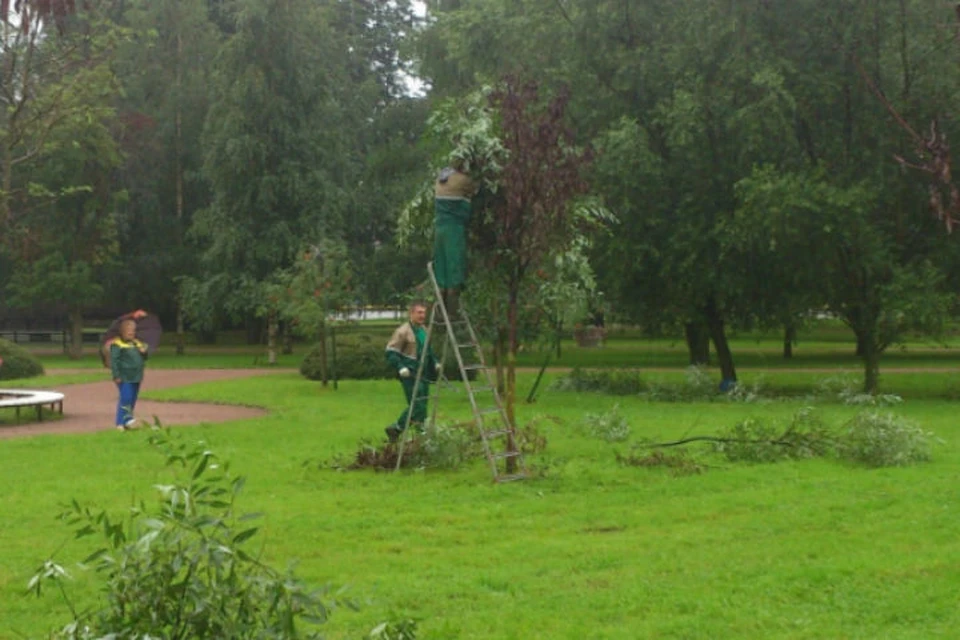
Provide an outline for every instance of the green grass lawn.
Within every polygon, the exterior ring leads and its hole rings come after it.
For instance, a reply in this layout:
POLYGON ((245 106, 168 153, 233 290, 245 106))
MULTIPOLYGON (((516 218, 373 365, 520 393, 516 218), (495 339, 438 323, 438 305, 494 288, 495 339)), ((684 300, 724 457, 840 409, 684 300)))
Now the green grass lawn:
MULTIPOLYGON (((243 403, 269 407, 272 415, 257 420, 180 429, 189 438, 203 439, 249 480, 240 507, 266 513, 261 535, 251 541, 267 560, 280 568, 292 563, 307 582, 341 587, 361 605, 358 612, 338 608, 325 630, 328 638, 361 638, 393 612, 422 619, 419 638, 627 638, 950 638, 960 622, 955 593, 960 577, 960 515, 955 500, 960 439, 951 402, 918 393, 932 385, 952 388, 948 373, 888 380, 909 396, 897 410, 943 438, 931 463, 909 468, 870 470, 829 461, 752 465, 718 462, 702 476, 674 477, 664 470, 618 466, 614 454, 629 449, 587 437, 576 425, 586 412, 604 411, 617 402, 637 437, 666 439, 688 434, 711 434, 745 417, 787 418, 804 404, 799 399, 759 404, 705 403, 678 404, 545 390, 536 404, 520 407, 521 422, 548 415, 559 420, 538 422, 549 443, 545 453, 529 461, 541 475, 523 482, 492 486, 484 462, 461 470, 391 473, 333 471, 318 464, 355 451, 362 439, 381 440, 383 428, 401 408, 401 393, 396 382, 344 382, 336 393, 290 373, 146 393, 149 398, 243 403)), ((5 489, 0 534, 0 638, 39 637, 66 617, 66 610, 53 595, 39 601, 20 595, 30 574, 55 549, 63 561, 82 558, 94 543, 70 541, 69 531, 54 519, 60 504, 72 498, 121 512, 135 496, 151 497, 151 486, 170 478, 162 460, 145 445, 145 432, 107 433, 0 441, 0 482, 5 489)), ((817 374, 769 374, 773 385, 789 386, 786 376, 798 387, 813 387, 817 374)), ((445 416, 467 416, 463 396, 446 392, 441 407, 445 416)), ((857 409, 829 403, 819 409, 831 423, 849 418, 857 409)), ((95 597, 95 585, 79 571, 75 583, 82 605, 95 597)), ((519 386, 526 391, 533 376, 523 375, 519 386)))

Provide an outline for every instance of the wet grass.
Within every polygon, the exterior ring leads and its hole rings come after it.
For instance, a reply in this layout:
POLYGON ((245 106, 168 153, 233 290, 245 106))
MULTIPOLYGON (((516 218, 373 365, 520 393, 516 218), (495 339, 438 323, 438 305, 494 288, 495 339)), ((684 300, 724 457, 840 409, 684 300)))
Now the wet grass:
MULTIPOLYGON (((482 461, 456 472, 333 471, 324 462, 356 451, 360 442, 377 442, 401 406, 401 390, 395 382, 344 382, 335 393, 290 373, 146 393, 151 398, 250 403, 271 407, 271 416, 246 421, 179 429, 185 437, 204 440, 249 479, 241 507, 266 513, 262 534, 252 541, 265 560, 282 567, 295 561, 299 575, 315 584, 344 585, 361 606, 359 611, 337 610, 325 630, 328 638, 358 639, 393 612, 422 619, 419 638, 507 639, 554 638, 950 638, 960 621, 954 586, 960 578, 960 515, 955 498, 960 439, 953 402, 911 394, 933 385, 952 386, 935 374, 883 379, 908 394, 897 410, 943 439, 931 463, 909 468, 872 470, 821 460, 760 465, 715 462, 702 474, 678 476, 666 468, 620 465, 616 454, 628 452, 631 443, 611 444, 587 437, 576 425, 586 412, 606 411, 616 402, 632 427, 632 438, 668 439, 691 433, 713 433, 746 417, 785 418, 809 401, 794 398, 761 404, 650 402, 644 399, 545 390, 536 404, 518 407, 521 423, 546 414, 557 419, 537 422, 549 441, 545 453, 530 460, 538 475, 527 481, 494 486, 482 461)), ((104 433, 7 440, 0 449, 0 482, 4 488, 4 526, 0 528, 0 637, 41 637, 68 613, 54 596, 40 601, 20 596, 28 576, 46 555, 62 546, 61 559, 80 559, 90 547, 72 540, 53 517, 61 503, 73 497, 121 512, 135 495, 150 497, 153 484, 170 480, 162 460, 144 444, 144 432, 104 433)), ((463 395, 450 390, 442 395, 441 414, 459 420, 469 413, 463 395)), ((840 422, 858 409, 828 402, 818 407, 827 421, 840 422)), ((94 601, 96 585, 77 571, 81 605, 94 601)))

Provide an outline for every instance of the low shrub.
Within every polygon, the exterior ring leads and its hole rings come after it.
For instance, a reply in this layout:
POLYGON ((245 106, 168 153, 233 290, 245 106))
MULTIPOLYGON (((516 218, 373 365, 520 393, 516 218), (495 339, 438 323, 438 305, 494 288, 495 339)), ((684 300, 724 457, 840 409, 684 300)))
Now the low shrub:
POLYGON ((516 435, 517 445, 519 449, 525 456, 529 456, 542 453, 546 450, 548 441, 544 433, 539 429, 539 425, 543 422, 550 422, 556 425, 561 424, 561 420, 555 416, 541 415, 537 415, 526 423, 516 429, 516 435))
MULTIPOLYGON (((809 406, 797 412, 786 424, 754 418, 743 420, 715 436, 704 435, 688 437, 672 442, 644 442, 634 446, 647 451, 704 443, 731 462, 765 463, 821 457, 827 457, 871 467, 903 466, 930 461, 932 447, 940 442, 938 438, 903 417, 869 411, 858 414, 841 428, 831 427, 809 406)), ((620 463, 635 466, 667 466, 675 462, 666 454, 645 453, 644 455, 616 456, 620 463)))
POLYGON ((916 424, 902 417, 891 413, 863 412, 856 416, 846 424, 839 449, 840 457, 849 461, 872 467, 905 466, 930 460, 932 445, 938 441, 933 434, 923 430, 916 424))
POLYGON ((706 465, 698 461, 685 450, 677 450, 669 452, 658 450, 651 451, 647 449, 639 450, 635 449, 626 455, 616 454, 616 459, 621 465, 651 468, 667 468, 672 475, 679 476, 694 475, 702 473, 706 470, 706 465))
POLYGON ((767 463, 793 459, 802 459, 826 456, 832 452, 836 439, 836 435, 813 409, 807 407, 798 411, 786 425, 761 419, 749 418, 739 422, 729 429, 721 433, 714 447, 729 460, 762 463, 767 463))
MULTIPOLYGON (((480 459, 484 456, 484 448, 474 422, 465 422, 428 424, 424 431, 404 439, 400 467, 406 469, 457 469, 472 461, 480 459)), ((348 456, 339 455, 319 466, 342 471, 347 470, 369 469, 392 471, 396 469, 400 448, 398 444, 386 442, 374 443, 363 441, 355 453, 348 456)), ((544 451, 547 443, 546 438, 536 426, 541 420, 550 418, 538 417, 516 430, 516 445, 524 455, 530 455, 544 451)), ((303 463, 305 467, 313 466, 314 462, 310 460, 303 463)))
POLYGON ((689 366, 685 371, 685 377, 683 383, 677 384, 651 383, 646 394, 649 400, 671 402, 687 402, 710 401, 720 399, 723 395, 720 391, 718 385, 703 366, 689 366))
MULTIPOLYGON (((360 334, 348 336, 338 336, 336 347, 336 378, 341 379, 373 380, 378 379, 388 379, 396 375, 385 359, 384 344, 369 335, 360 334)), ((300 366, 300 374, 311 380, 321 380, 322 352, 318 343, 306 355, 300 366)), ((333 351, 329 342, 326 351, 328 376, 333 376, 333 351)))
POLYGON ((763 396, 762 382, 758 381, 751 386, 735 385, 727 392, 722 392, 710 373, 702 366, 691 366, 686 369, 684 381, 680 383, 647 382, 642 378, 640 369, 610 369, 596 370, 575 368, 569 374, 557 378, 551 385, 551 390, 602 393, 612 395, 642 395, 652 401, 675 402, 706 402, 722 400, 731 402, 750 403, 760 401, 763 396))
POLYGON ((582 420, 580 426, 582 430, 592 437, 601 439, 607 442, 621 442, 629 439, 631 428, 627 420, 619 411, 619 405, 615 405, 609 410, 600 414, 590 413, 586 414, 582 420))
POLYGON ((603 393, 613 395, 635 395, 644 391, 647 387, 646 383, 642 380, 640 371, 635 369, 621 369, 595 370, 575 368, 569 374, 557 378, 551 385, 551 389, 560 391, 591 392, 603 393))
POLYGON ((44 375, 44 368, 38 359, 23 348, 10 341, 0 338, 0 380, 9 380, 33 377, 44 375))
POLYGON ((815 394, 819 398, 838 401, 846 405, 857 406, 868 406, 881 407, 901 404, 904 400, 901 396, 894 394, 871 394, 862 391, 861 383, 852 376, 830 376, 822 380, 817 386, 815 394))
MULTIPOLYGON (((479 458, 483 455, 482 445, 471 421, 460 423, 439 423, 435 425, 428 425, 424 432, 415 434, 411 437, 403 436, 402 447, 401 468, 411 469, 430 468, 456 469, 468 461, 479 458)), ((339 470, 354 470, 368 468, 391 471, 395 469, 400 452, 400 445, 388 442, 374 443, 364 440, 356 453, 350 457, 337 456, 324 466, 339 470)))
POLYGON ((482 445, 473 422, 447 423, 439 422, 427 425, 425 432, 417 438, 418 445, 405 452, 404 457, 409 458, 410 466, 423 468, 457 469, 467 462, 483 456, 482 445))

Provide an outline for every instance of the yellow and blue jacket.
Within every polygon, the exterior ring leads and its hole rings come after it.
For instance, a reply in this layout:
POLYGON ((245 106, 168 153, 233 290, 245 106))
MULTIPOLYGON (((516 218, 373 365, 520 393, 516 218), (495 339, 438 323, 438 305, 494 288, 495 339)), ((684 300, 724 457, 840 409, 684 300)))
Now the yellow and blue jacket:
POLYGON ((138 383, 142 381, 145 366, 146 354, 141 354, 140 349, 146 349, 146 345, 140 341, 135 339, 128 342, 117 336, 109 343, 110 363, 112 378, 124 382, 138 383))

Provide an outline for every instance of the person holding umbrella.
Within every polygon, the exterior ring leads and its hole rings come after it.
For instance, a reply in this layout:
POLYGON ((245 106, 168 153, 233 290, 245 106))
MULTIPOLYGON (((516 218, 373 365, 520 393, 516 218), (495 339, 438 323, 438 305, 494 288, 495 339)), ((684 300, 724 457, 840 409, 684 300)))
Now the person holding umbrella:
POLYGON ((110 363, 112 378, 118 388, 119 396, 116 414, 116 428, 121 431, 134 427, 136 422, 133 412, 143 377, 148 348, 146 344, 136 339, 136 321, 131 318, 122 322, 120 326, 120 335, 110 343, 110 363))
POLYGON ((101 352, 105 360, 104 364, 111 369, 111 376, 118 389, 119 396, 116 414, 116 429, 121 430, 131 429, 137 422, 133 414, 144 373, 145 363, 149 352, 158 346, 162 329, 156 317, 138 309, 119 318, 109 327, 103 338, 104 348, 101 352))

